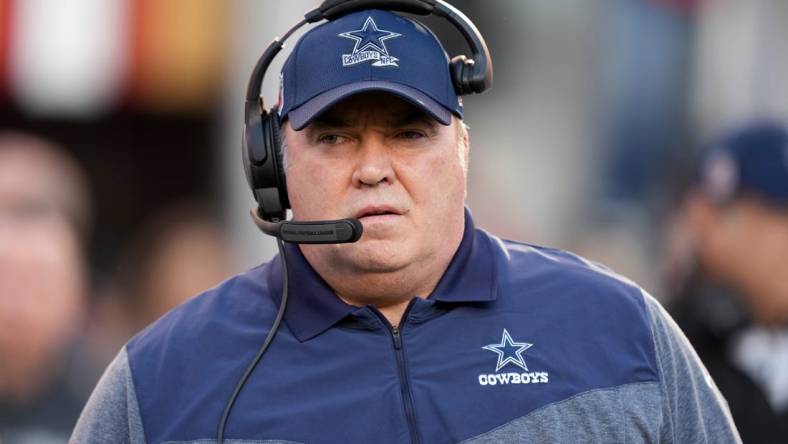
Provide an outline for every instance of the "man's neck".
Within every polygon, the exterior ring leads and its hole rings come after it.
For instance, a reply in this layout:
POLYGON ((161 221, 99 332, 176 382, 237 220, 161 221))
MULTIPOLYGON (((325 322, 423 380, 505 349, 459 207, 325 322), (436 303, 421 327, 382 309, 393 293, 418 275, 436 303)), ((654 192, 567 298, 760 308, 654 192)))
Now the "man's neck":
POLYGON ((413 262, 398 270, 387 272, 368 272, 357 270, 337 269, 334 262, 312 250, 302 248, 302 252, 309 263, 340 299, 349 304, 357 306, 372 305, 380 311, 392 326, 398 326, 410 300, 415 297, 426 298, 433 292, 450 263, 461 243, 463 228, 447 242, 454 248, 447 248, 420 262, 413 262))
POLYGON ((421 277, 406 272, 359 276, 354 277, 349 285, 348 279, 340 279, 335 283, 325 280, 341 300, 349 304, 358 306, 371 305, 378 309, 393 327, 399 325, 410 300, 415 297, 426 298, 432 293, 451 260, 450 256, 448 261, 441 267, 431 274, 421 277))

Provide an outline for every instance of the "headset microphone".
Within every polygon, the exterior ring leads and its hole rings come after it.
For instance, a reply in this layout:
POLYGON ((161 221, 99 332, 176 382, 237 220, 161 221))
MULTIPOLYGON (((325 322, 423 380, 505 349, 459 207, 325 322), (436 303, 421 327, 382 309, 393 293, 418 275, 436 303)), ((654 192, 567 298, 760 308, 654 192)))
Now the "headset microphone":
POLYGON ((266 234, 279 238, 286 242, 302 244, 325 244, 348 243, 357 242, 363 233, 363 226, 358 220, 353 218, 325 221, 311 221, 307 222, 287 221, 269 222, 260 217, 256 209, 252 208, 249 213, 257 227, 266 234))

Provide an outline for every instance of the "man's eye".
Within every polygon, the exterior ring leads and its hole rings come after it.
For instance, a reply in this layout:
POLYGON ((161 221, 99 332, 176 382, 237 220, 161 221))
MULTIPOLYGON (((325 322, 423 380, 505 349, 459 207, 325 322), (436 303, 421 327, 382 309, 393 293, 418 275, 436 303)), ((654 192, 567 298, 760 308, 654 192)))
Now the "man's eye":
POLYGON ((398 137, 403 139, 414 140, 419 139, 425 137, 425 134, 419 131, 403 131, 397 134, 398 137))
POLYGON ((334 145, 348 141, 346 137, 334 134, 329 134, 327 135, 323 135, 318 138, 319 142, 325 144, 334 145))

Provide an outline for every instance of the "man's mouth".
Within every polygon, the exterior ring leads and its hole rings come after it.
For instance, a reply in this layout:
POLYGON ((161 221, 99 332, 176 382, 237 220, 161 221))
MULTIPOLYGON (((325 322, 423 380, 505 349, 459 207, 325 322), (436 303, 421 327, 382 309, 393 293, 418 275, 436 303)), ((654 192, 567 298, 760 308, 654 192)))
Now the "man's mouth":
POLYGON ((362 208, 355 215, 356 219, 369 221, 378 220, 382 221, 389 218, 402 215, 401 211, 394 207, 386 205, 373 205, 362 208))

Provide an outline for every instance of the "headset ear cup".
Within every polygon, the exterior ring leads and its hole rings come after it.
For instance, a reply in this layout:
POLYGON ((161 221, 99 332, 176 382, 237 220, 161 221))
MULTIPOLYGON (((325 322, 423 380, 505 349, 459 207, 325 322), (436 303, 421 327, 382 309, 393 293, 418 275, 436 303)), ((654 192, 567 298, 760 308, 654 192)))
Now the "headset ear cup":
POLYGON ((245 172, 248 184, 254 195, 254 190, 263 186, 258 177, 258 165, 262 164, 266 158, 263 123, 261 115, 257 114, 252 116, 247 120, 243 130, 242 147, 242 158, 245 172))
POLYGON ((281 122, 278 114, 274 108, 268 113, 267 118, 269 125, 269 129, 271 152, 275 160, 275 173, 283 210, 290 208, 286 182, 286 176, 282 154, 281 122))
POLYGON ((279 130, 279 121, 277 113, 265 113, 259 114, 254 114, 247 119, 243 134, 242 153, 245 173, 254 197, 258 204, 258 214, 264 219, 284 219, 286 211, 289 207, 283 169, 279 154, 280 135, 279 130))

